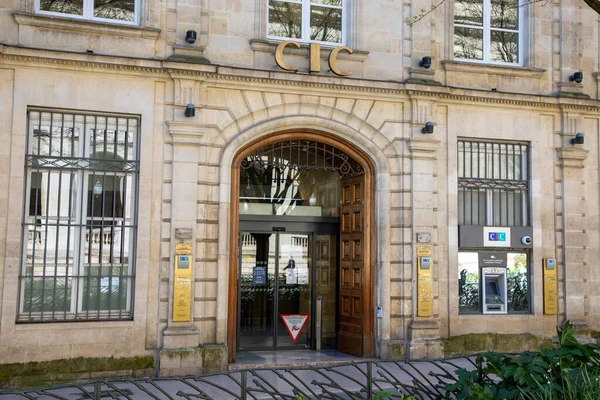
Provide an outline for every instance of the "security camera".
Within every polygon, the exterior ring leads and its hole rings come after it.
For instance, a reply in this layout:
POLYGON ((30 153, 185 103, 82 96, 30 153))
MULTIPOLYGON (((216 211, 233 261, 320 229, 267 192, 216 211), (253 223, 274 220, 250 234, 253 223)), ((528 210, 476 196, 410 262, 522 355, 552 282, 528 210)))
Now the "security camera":
POLYGON ((583 133, 577 133, 575 137, 571 139, 571 144, 584 144, 584 137, 583 133))
POLYGON ((424 56, 419 62, 419 66, 427 69, 431 67, 432 60, 431 57, 427 56, 424 56))
POLYGON ((195 108, 194 104, 188 104, 186 107, 185 112, 186 113, 184 113, 186 117, 194 117, 195 115, 195 108))
POLYGON ((521 239, 521 243, 524 245, 531 245, 532 243, 532 238, 529 236, 523 236, 521 239))
POLYGON ((197 35, 196 31, 192 30, 188 30, 186 33, 186 41, 191 44, 195 43, 196 39, 197 39, 197 35))
POLYGON ((577 71, 579 72, 576 72, 572 75, 569 78, 570 81, 573 81, 579 84, 580 83, 583 81, 583 72, 577 71))

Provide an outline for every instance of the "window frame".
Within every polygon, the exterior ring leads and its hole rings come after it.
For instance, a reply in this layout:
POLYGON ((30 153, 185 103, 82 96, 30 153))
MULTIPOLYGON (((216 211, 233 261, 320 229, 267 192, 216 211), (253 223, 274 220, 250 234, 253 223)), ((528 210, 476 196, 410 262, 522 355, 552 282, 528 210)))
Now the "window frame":
MULTIPOLYGON (((525 33, 524 24, 524 0, 517 0, 518 4, 517 23, 517 29, 491 28, 491 0, 481 0, 483 8, 483 23, 481 27, 475 25, 459 24, 455 23, 453 17, 452 32, 453 57, 455 61, 484 64, 489 64, 507 66, 524 66, 523 58, 524 54, 524 41, 523 37, 525 33), (482 50, 483 60, 456 57, 454 50, 455 27, 471 29, 478 29, 483 31, 483 48, 482 50), (495 31, 512 32, 518 34, 517 47, 517 58, 518 62, 514 63, 499 61, 493 61, 491 58, 491 31, 495 31)), ((455 5, 453 8, 453 16, 455 12, 455 5)))
POLYGON ((126 21, 115 19, 102 18, 94 16, 94 0, 83 0, 83 15, 74 14, 43 10, 41 8, 41 0, 35 0, 35 14, 69 18, 85 21, 88 21, 133 26, 139 26, 141 18, 141 0, 134 0, 134 21, 126 21))
POLYGON ((340 7, 316 3, 312 3, 311 0, 266 0, 266 38, 270 40, 280 41, 289 40, 293 40, 303 44, 318 43, 324 46, 328 46, 332 47, 343 46, 347 45, 348 39, 347 16, 349 8, 348 4, 350 0, 342 0, 342 5, 340 7), (287 3, 301 4, 302 8, 301 33, 301 37, 297 38, 269 35, 269 4, 272 1, 287 3), (341 29, 341 42, 332 42, 313 40, 310 39, 310 12, 311 6, 340 9, 342 14, 341 29))
MULTIPOLYGON (((20 259, 16 323, 85 322, 133 319, 136 272, 136 259, 140 172, 141 116, 116 113, 103 113, 31 107, 27 111, 27 133, 25 155, 25 174, 20 259), (93 209, 90 215, 88 196, 90 192, 89 181, 95 177, 102 177, 105 189, 107 176, 113 178, 113 189, 119 179, 119 190, 126 199, 122 199, 121 210, 122 216, 105 215, 107 191, 102 191, 102 209, 101 224, 94 225, 95 216, 93 209), (64 280, 66 286, 64 303, 70 305, 63 310, 46 310, 42 304, 41 311, 26 310, 26 300, 32 301, 34 297, 26 298, 27 279, 31 280, 30 292, 39 276, 35 274, 36 260, 42 264, 42 295, 46 287, 45 278, 54 278, 52 304, 56 305, 58 283, 64 280), (78 137, 72 133, 71 140, 72 156, 63 155, 63 145, 66 135, 61 133, 60 156, 33 152, 34 132, 37 127, 48 126, 52 133, 55 114, 63 119, 59 130, 79 129, 78 137), (103 131, 105 140, 110 136, 109 119, 117 120, 116 130, 121 131, 118 120, 126 120, 124 154, 128 151, 127 137, 132 136, 131 146, 132 158, 122 158, 115 152, 112 159, 106 158, 108 143, 104 140, 103 158, 92 157, 92 132, 103 131), (36 203, 44 195, 41 207, 46 209, 44 214, 31 216, 31 187, 33 175, 47 173, 46 193, 42 188, 36 188, 36 203), (66 229, 65 274, 57 274, 60 263, 46 262, 46 253, 59 253, 59 232, 61 228, 66 229), (30 236, 41 244, 43 235, 44 246, 55 244, 55 251, 45 246, 43 260, 36 258, 34 242, 31 267, 32 275, 27 274, 30 236), (101 295, 97 304, 90 304, 90 290, 97 287, 100 291, 106 278, 109 285, 108 308, 101 308, 101 295), (93 262, 93 252, 94 234, 98 234, 100 257, 107 254, 111 257, 110 263, 93 262), (112 289, 119 286, 118 304, 124 303, 124 307, 111 308, 112 289), (56 190, 59 202, 50 211, 50 192, 56 190), (58 175, 58 189, 50 187, 52 174, 58 175), (65 204, 60 202, 61 195, 69 195, 67 210, 63 212, 65 204), (93 167, 105 161, 112 165, 112 169, 93 167), (121 249, 120 261, 114 262, 114 249, 121 249), (38 113, 39 125, 33 125, 31 113, 38 113), (43 114, 50 114, 49 124, 42 126, 43 114), (53 244, 48 239, 48 232, 57 236, 53 244), (65 116, 72 116, 72 124, 65 124, 65 116), (46 275, 46 268, 55 269, 54 275, 46 275), (106 126, 98 126, 98 119, 105 119, 106 126), (47 164, 41 167, 37 163, 37 157, 47 164), (120 236, 121 245, 114 241, 115 234, 120 236), (129 127, 129 121, 136 121, 135 127, 129 127), (108 240, 105 231, 107 226, 110 231, 108 240), (61 167, 62 163, 73 164, 65 168, 61 167), (95 121, 93 126, 88 124, 88 119, 95 121), (93 268, 99 269, 98 273, 91 273, 93 268), (98 280, 97 284, 91 284, 92 279, 98 280), (107 274, 103 271, 107 268, 111 271, 107 274), (117 165, 122 165, 124 169, 119 170, 117 165), (122 222, 120 227, 113 223, 122 222), (110 250, 102 250, 103 245, 110 250), (33 223, 37 228, 31 229, 33 223), (57 221, 50 223, 51 218, 57 221)), ((115 210, 115 198, 112 194, 113 215, 115 210)), ((49 133, 51 147, 54 135, 49 133)), ((117 134, 113 144, 117 149, 117 134)))

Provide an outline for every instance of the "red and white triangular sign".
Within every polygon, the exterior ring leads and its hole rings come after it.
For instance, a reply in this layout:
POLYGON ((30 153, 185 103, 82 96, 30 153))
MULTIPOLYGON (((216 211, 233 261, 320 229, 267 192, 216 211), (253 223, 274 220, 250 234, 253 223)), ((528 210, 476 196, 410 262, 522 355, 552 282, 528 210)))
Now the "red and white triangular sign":
POLYGON ((279 314, 284 323, 290 335, 295 343, 299 335, 308 319, 309 315, 307 314, 279 314))

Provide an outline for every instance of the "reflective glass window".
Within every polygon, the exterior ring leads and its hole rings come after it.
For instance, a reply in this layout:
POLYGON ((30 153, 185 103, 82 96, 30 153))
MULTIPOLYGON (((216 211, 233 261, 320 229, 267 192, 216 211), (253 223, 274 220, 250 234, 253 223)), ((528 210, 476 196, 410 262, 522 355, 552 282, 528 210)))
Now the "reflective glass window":
POLYGON ((456 59, 509 64, 522 64, 519 43, 521 39, 521 8, 518 0, 456 0, 454 4, 454 55, 456 59))
POLYGON ((64 14, 89 19, 104 20, 129 23, 133 24, 137 22, 136 9, 140 7, 138 0, 36 0, 36 10, 43 13, 54 14, 64 14))
POLYGON ((267 36, 272 38, 295 39, 306 42, 311 41, 340 44, 344 42, 344 9, 346 0, 268 0, 268 17, 267 36))

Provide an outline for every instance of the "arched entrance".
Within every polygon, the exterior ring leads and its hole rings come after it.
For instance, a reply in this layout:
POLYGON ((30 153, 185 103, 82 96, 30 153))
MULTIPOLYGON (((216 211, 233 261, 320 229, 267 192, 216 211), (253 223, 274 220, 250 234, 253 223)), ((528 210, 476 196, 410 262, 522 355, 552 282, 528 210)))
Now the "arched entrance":
POLYGON ((351 144, 327 134, 303 131, 288 131, 267 137, 243 148, 233 160, 231 180, 231 229, 228 314, 228 344, 230 361, 234 361, 237 350, 290 348, 299 346, 315 348, 314 321, 315 299, 323 296, 325 344, 335 347, 340 351, 366 357, 375 356, 374 328, 374 169, 371 161, 351 144), (286 331, 282 314, 308 315, 304 331, 293 341, 286 331))

